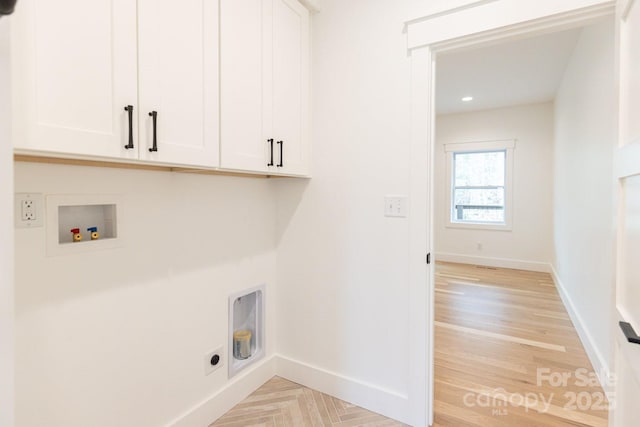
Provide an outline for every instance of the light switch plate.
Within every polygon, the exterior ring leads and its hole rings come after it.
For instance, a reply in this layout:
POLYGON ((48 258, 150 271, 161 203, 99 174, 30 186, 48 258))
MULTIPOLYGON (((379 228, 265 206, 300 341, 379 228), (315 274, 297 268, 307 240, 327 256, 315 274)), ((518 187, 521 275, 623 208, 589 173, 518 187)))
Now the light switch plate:
POLYGON ((407 210, 408 200, 407 196, 385 196, 385 208, 384 212, 386 217, 407 217, 407 210))

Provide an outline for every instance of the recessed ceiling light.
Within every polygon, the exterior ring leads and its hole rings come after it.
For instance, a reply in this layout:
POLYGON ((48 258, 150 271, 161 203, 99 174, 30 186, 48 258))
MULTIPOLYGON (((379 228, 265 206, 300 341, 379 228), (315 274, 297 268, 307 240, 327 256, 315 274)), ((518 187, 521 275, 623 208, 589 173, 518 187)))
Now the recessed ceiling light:
POLYGON ((474 98, 471 96, 466 96, 462 98, 462 101, 465 102, 469 102, 473 100, 474 98))

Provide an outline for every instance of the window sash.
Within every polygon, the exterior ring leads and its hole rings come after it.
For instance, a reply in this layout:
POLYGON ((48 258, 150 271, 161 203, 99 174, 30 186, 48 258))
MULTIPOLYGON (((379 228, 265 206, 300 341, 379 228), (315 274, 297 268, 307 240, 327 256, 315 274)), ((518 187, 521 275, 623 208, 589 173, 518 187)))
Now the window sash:
MULTIPOLYGON (((514 200, 514 165, 516 142, 515 138, 507 140, 480 140, 464 142, 446 143, 443 146, 446 157, 446 175, 447 179, 446 198, 442 213, 446 220, 445 226, 453 228, 502 231, 510 232, 513 228, 514 200), (474 199, 462 199, 460 194, 454 194, 455 184, 455 153, 464 154, 503 151, 505 164, 504 182, 493 182, 489 181, 477 182, 460 180, 456 183, 468 186, 505 186, 502 188, 485 190, 501 193, 499 199, 478 197, 474 199), (476 202, 486 203, 490 201, 494 202, 499 201, 505 205, 501 211, 485 211, 484 219, 503 219, 499 222, 490 222, 482 221, 483 217, 476 212, 466 211, 467 220, 457 221, 455 215, 456 195, 458 199, 458 204, 465 202, 472 206, 476 202), (500 218, 493 214, 501 212, 500 218)), ((466 191, 474 191, 473 188, 466 191)))
POLYGON ((451 178, 452 182, 451 189, 451 205, 450 209, 452 222, 465 223, 506 224, 507 218, 506 214, 507 196, 506 190, 507 176, 507 160, 508 154, 507 149, 496 149, 494 150, 464 151, 453 152, 452 161, 452 173, 451 178), (457 155, 487 154, 489 153, 500 153, 504 155, 503 159, 502 182, 504 185, 465 185, 455 186, 457 175, 457 155), (466 204, 460 203, 456 203, 456 198, 457 190, 502 190, 502 204, 488 204, 472 203, 466 204), (464 213, 465 209, 472 210, 503 210, 501 218, 495 220, 487 219, 464 219, 464 213))

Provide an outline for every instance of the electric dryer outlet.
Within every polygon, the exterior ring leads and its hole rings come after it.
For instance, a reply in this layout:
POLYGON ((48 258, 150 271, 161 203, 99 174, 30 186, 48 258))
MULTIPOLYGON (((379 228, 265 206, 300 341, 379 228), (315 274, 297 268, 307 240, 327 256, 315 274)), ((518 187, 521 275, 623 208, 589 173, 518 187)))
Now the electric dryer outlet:
POLYGON ((204 355, 204 372, 205 376, 210 374, 218 369, 224 365, 224 347, 221 347, 209 352, 204 355))

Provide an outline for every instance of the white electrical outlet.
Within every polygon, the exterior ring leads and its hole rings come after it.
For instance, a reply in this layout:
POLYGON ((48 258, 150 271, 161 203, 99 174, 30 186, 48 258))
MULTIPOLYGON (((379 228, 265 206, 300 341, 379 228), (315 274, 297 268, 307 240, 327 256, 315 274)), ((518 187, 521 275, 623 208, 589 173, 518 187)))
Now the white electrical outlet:
POLYGON ((14 210, 15 224, 16 228, 29 228, 42 227, 44 213, 43 198, 42 194, 30 193, 16 193, 15 196, 14 210))
POLYGON ((34 203, 32 199, 23 199, 21 209, 21 221, 32 221, 36 220, 36 213, 34 203))
POLYGON ((224 365, 224 347, 220 347, 215 350, 211 351, 204 355, 204 372, 205 376, 210 374, 224 365))

